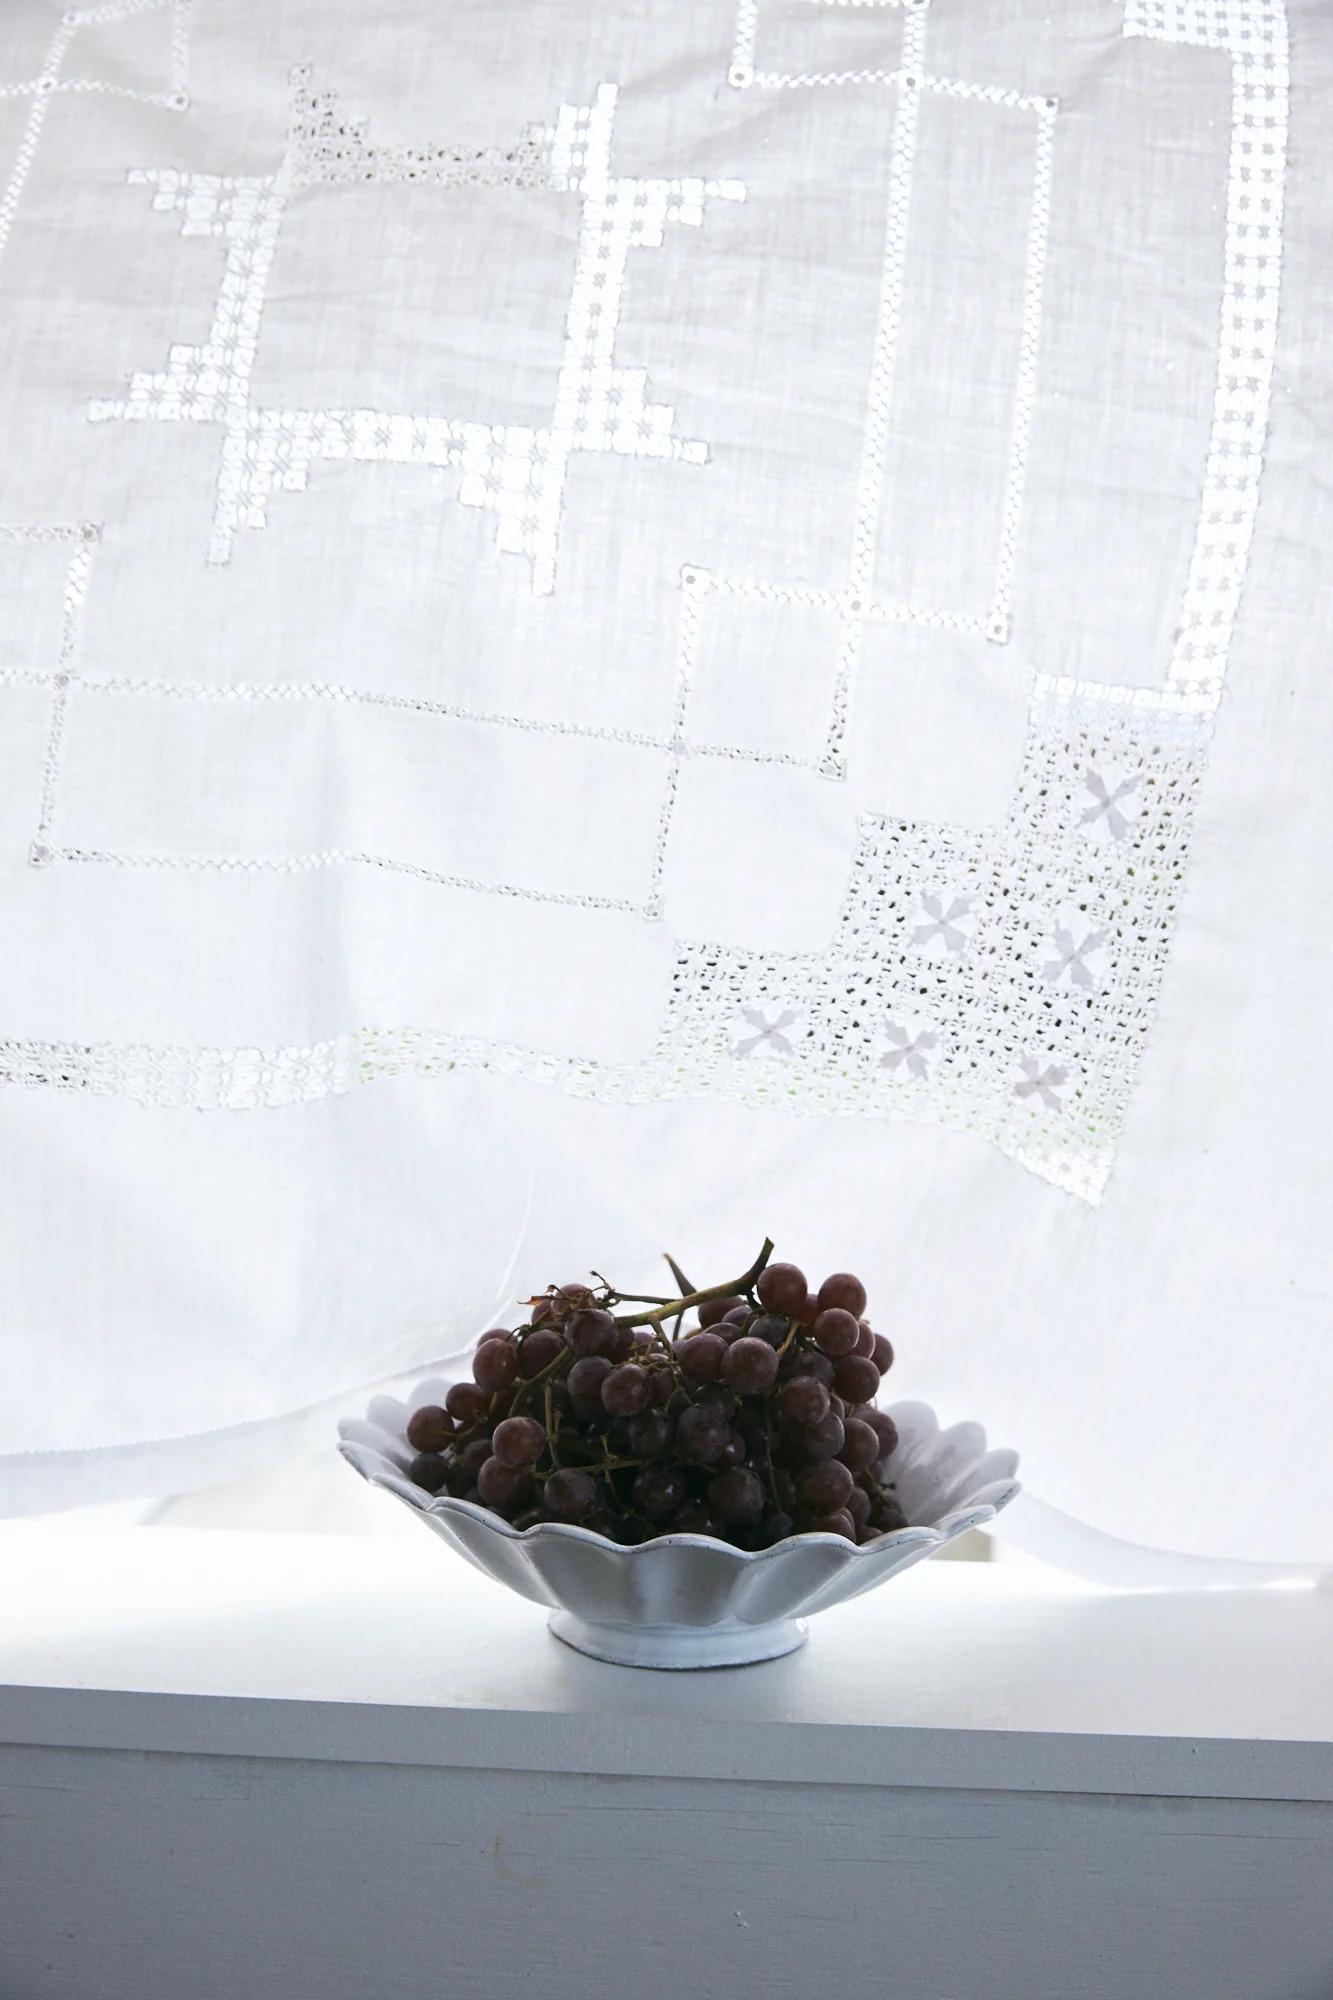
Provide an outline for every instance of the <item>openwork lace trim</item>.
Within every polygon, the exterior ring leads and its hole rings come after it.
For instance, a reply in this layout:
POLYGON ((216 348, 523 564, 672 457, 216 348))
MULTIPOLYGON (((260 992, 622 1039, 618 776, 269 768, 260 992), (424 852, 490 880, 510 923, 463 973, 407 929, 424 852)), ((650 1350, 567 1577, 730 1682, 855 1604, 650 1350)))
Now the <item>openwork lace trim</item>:
POLYGON ((1109 695, 1048 691, 1037 704, 1012 823, 993 832, 915 826, 871 816, 862 821, 850 889, 830 948, 794 957, 699 944, 681 947, 656 1045, 640 1062, 613 1064, 423 1030, 367 1028, 302 1049, 196 1049, 0 1042, 0 1080, 125 1097, 159 1106, 252 1110, 305 1102, 389 1076, 481 1068, 522 1076, 580 1096, 619 1102, 718 1097, 805 1114, 898 1116, 980 1133, 1044 1177, 1093 1201, 1101 1193, 1146 1033, 1185 864, 1194 798, 1203 767, 1204 726, 1186 715, 1164 736, 1155 716, 1109 695))

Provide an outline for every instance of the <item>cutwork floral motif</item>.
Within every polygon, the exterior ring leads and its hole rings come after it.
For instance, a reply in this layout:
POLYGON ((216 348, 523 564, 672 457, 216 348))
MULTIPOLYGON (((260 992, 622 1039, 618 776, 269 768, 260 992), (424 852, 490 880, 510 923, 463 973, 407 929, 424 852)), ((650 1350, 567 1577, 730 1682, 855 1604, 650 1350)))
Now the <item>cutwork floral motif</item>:
POLYGON ((909 939, 916 949, 941 955, 962 955, 968 947, 976 919, 975 899, 969 895, 946 896, 929 892, 920 896, 920 914, 924 913, 925 921, 914 923, 909 939))
POLYGON ((901 1069, 917 1080, 928 1080, 940 1046, 940 1037, 935 1031, 910 1024, 904 1026, 891 1019, 885 1023, 885 1033, 893 1046, 879 1057, 880 1067, 891 1071, 901 1069))
POLYGON ((1058 986, 1065 984, 1090 992, 1096 992, 1104 981, 1106 946, 1111 933, 1105 928, 1085 930, 1080 937, 1076 929, 1056 923, 1046 943, 1054 955, 1046 959, 1042 966, 1042 978, 1050 984, 1058 986))
POLYGON ((1031 1055, 1021 1057, 1020 1066, 1024 1076, 1013 1085, 1013 1095, 1020 1100, 1038 1099, 1047 1109, 1056 1110, 1063 1108, 1062 1093, 1069 1081, 1069 1070, 1064 1064, 1046 1063, 1031 1055))
POLYGON ((771 1021, 762 1009, 747 1007, 741 1009, 742 1019, 753 1032, 732 1042, 732 1053, 738 1060, 758 1055, 762 1057, 789 1056, 795 1054, 795 1048, 785 1031, 796 1024, 800 1017, 798 1011, 788 1008, 778 1011, 771 1021))
POLYGON ((1080 815, 1080 830, 1095 836, 1099 835, 1118 842, 1129 838, 1138 810, 1137 794, 1142 781, 1141 773, 1131 773, 1109 783, 1099 770, 1089 767, 1082 774, 1083 789, 1091 798, 1091 803, 1084 806, 1080 815))

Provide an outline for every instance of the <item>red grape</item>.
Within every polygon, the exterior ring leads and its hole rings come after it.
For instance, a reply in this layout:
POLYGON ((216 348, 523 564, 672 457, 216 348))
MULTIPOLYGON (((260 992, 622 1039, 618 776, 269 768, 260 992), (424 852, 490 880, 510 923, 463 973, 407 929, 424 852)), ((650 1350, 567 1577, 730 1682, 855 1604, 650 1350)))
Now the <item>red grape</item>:
POLYGON ((493 1456, 508 1467, 529 1468, 537 1462, 546 1446, 546 1434, 540 1425, 528 1416, 514 1416, 503 1421, 498 1425, 492 1439, 493 1456))
POLYGON ((818 1302, 821 1309, 840 1308, 858 1319, 866 1312, 867 1294, 861 1281, 850 1273, 837 1273, 826 1278, 818 1290, 818 1302))
POLYGON ((831 1358, 835 1359, 854 1353, 859 1337, 859 1322, 849 1311, 835 1307, 822 1310, 816 1320, 813 1329, 814 1338, 821 1350, 831 1358))
POLYGON ((443 1408, 433 1405, 420 1406, 410 1415, 406 1429, 407 1442, 419 1453, 438 1453, 456 1429, 454 1420, 443 1408))
POLYGON ((723 1363, 728 1350, 726 1342, 716 1333, 700 1332, 692 1335, 677 1345, 675 1352, 683 1373, 695 1382, 717 1381, 721 1375, 723 1363))
POLYGON ((752 1316, 753 1308, 744 1300, 740 1300, 731 1305, 723 1316, 723 1321, 730 1324, 743 1324, 752 1316))
POLYGON ((577 1357, 604 1355, 608 1347, 614 1340, 617 1330, 612 1313, 600 1308, 586 1307, 572 1313, 566 1324, 564 1336, 567 1345, 577 1357))
POLYGON ((493 1455, 481 1466, 477 1475, 477 1488, 484 1505, 501 1511, 517 1506, 531 1491, 531 1475, 529 1471, 506 1464, 493 1455))
POLYGON ((827 1389, 812 1376, 797 1376, 785 1383, 779 1393, 778 1400, 783 1416, 796 1424, 803 1425, 816 1423, 829 1413, 830 1401, 827 1389))
POLYGON ((859 1323, 859 1332, 857 1345, 853 1351, 859 1355, 869 1358, 873 1355, 875 1337, 868 1321, 862 1319, 859 1323))
POLYGON ((716 1464, 721 1460, 729 1439, 730 1431, 724 1416, 713 1406, 696 1405, 682 1412, 677 1424, 677 1446, 683 1458, 701 1464, 716 1464))
POLYGON ((709 1504, 715 1518, 728 1522, 746 1522, 758 1520, 764 1509, 764 1493, 762 1484, 753 1472, 732 1468, 719 1473, 711 1481, 709 1487, 709 1504))
POLYGON ((873 1360, 852 1353, 835 1362, 834 1378, 836 1390, 850 1403, 865 1403, 876 1394, 879 1383, 879 1372, 873 1360))
POLYGON ((514 1342, 507 1336, 503 1339, 492 1339, 477 1348, 473 1357, 473 1374, 478 1386, 489 1394, 494 1394, 511 1387, 518 1378, 518 1351, 514 1342))
POLYGON ((763 1394, 776 1379, 778 1363, 774 1349, 762 1340, 747 1336, 733 1343, 728 1349, 723 1366, 723 1378, 733 1389, 743 1394, 763 1394))
POLYGON ((510 1330, 502 1328, 496 1328, 485 1332, 479 1336, 475 1346, 479 1347, 486 1342, 497 1340, 506 1340, 510 1338, 510 1330))
POLYGON ((833 1379, 833 1362, 817 1348, 806 1346, 793 1362, 788 1371, 792 1378, 808 1376, 820 1382, 826 1387, 831 1386, 833 1379))
POLYGON ((573 1468, 563 1468, 553 1473, 545 1482, 542 1493, 544 1507, 551 1515, 570 1520, 583 1518, 591 1512, 596 1502, 596 1484, 586 1472, 573 1468))
POLYGON ((787 1338, 789 1330, 789 1320, 769 1313, 755 1318, 748 1330, 750 1336, 762 1339, 775 1348, 781 1347, 787 1338))
POLYGON ((651 1466, 642 1470, 635 1480, 633 1492, 635 1506, 653 1521, 665 1521, 675 1513, 683 1501, 685 1489, 683 1480, 678 1472, 666 1466, 651 1466))
POLYGON ((844 1510, 852 1519, 859 1536, 863 1533, 869 1522, 871 1507, 870 1495, 860 1487, 854 1486, 850 1495, 844 1504, 844 1510))
POLYGON ((896 1448, 898 1441, 898 1429, 893 1419, 887 1412, 877 1409, 871 1409, 866 1412, 863 1420, 876 1431, 879 1441, 879 1456, 881 1460, 888 1457, 896 1448))
POLYGON ((790 1514, 785 1512, 767 1513, 760 1524, 765 1546, 774 1546, 777 1542, 787 1539, 794 1531, 794 1523, 790 1514))
POLYGON ((707 1536, 715 1533, 714 1523, 706 1505, 701 1500, 688 1501, 678 1512, 672 1523, 672 1532, 707 1536))
POLYGON ((749 1448, 745 1439, 738 1430, 733 1430, 729 1435, 718 1463, 724 1468, 734 1468, 744 1464, 749 1455, 749 1448))
POLYGON ((875 1430, 870 1424, 854 1416, 844 1422, 844 1443, 837 1457, 854 1473, 867 1470, 877 1463, 881 1455, 879 1439, 875 1430))
POLYGON ((567 1378, 573 1403, 586 1414, 602 1408, 601 1397, 602 1384, 611 1371, 611 1364, 604 1356, 588 1355, 575 1362, 567 1378))
POLYGON ((437 1494, 445 1483, 448 1470, 444 1460, 435 1453, 422 1451, 412 1460, 408 1470, 408 1476, 411 1482, 428 1493, 437 1494))
POLYGON ((706 1301, 698 1307, 698 1320, 700 1329, 706 1329, 713 1326, 725 1318, 736 1308, 743 1308, 748 1315, 749 1310, 748 1303, 742 1298, 735 1295, 706 1301))
POLYGON ((791 1263, 770 1263, 759 1276, 755 1288, 759 1301, 771 1312, 788 1319, 803 1310, 808 1291, 808 1285, 804 1273, 791 1263))
POLYGON ((808 1293, 804 1303, 793 1315, 802 1326, 812 1326, 820 1310, 818 1298, 814 1294, 808 1293))
POLYGON ((807 1466, 800 1474, 797 1483, 798 1494, 803 1504, 817 1514, 830 1515, 843 1508, 854 1487, 852 1475, 845 1464, 835 1457, 807 1466))
POLYGON ((889 1371, 894 1359, 894 1351, 891 1343, 885 1335, 876 1333, 874 1340, 873 1358, 881 1376, 889 1371))
POLYGON ((630 1451, 634 1456, 645 1458, 658 1458, 667 1451, 671 1438, 671 1424, 661 1410, 651 1407, 629 1420, 628 1439, 630 1451))
POLYGON ((468 1483, 475 1483, 480 1468, 491 1455, 490 1439, 483 1437, 479 1437, 470 1441, 457 1455, 456 1464, 460 1473, 468 1483))
POLYGON ((839 1535, 848 1540, 855 1542, 857 1538, 857 1530, 851 1515, 844 1511, 840 1510, 830 1516, 813 1518, 808 1525, 808 1532, 839 1535))
POLYGON ((532 1380, 550 1366, 564 1350, 564 1343, 560 1335, 553 1328, 543 1327, 533 1330, 524 1337, 519 1349, 519 1375, 524 1381, 532 1380))
POLYGON ((489 1398, 475 1383, 459 1382, 452 1385, 446 1393, 445 1410, 462 1424, 471 1424, 481 1419, 489 1407, 489 1398))
POLYGON ((725 1422, 731 1423, 736 1406, 736 1397, 730 1388, 721 1382, 703 1384, 699 1388, 694 1399, 698 1406, 713 1408, 718 1411, 725 1422))
POLYGON ((601 1382, 601 1396, 604 1407, 613 1415, 624 1417, 636 1415, 646 1409, 651 1399, 651 1385, 647 1371, 633 1362, 626 1362, 611 1369, 601 1382))
POLYGON ((797 1435, 797 1440, 804 1459, 812 1461, 834 1459, 842 1448, 844 1440, 844 1428, 842 1420, 831 1412, 818 1423, 803 1427, 797 1435))

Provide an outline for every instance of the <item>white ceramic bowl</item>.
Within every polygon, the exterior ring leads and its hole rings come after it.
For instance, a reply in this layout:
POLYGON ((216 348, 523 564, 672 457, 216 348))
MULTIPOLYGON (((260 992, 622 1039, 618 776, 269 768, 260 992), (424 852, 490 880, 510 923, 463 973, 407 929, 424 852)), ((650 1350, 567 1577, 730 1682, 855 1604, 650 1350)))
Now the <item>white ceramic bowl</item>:
POLYGON ((414 1455, 404 1436, 411 1409, 443 1400, 444 1382, 421 1383, 408 1403, 378 1397, 365 1418, 341 1423, 339 1451, 369 1482, 396 1496, 473 1565, 533 1601, 552 1608, 550 1630, 567 1644, 601 1659, 632 1666, 678 1668, 739 1665, 780 1656, 805 1644, 805 1617, 870 1590, 995 1516, 1018 1492, 1016 1452, 988 1448, 982 1426, 966 1421, 941 1430, 931 1407, 915 1401, 888 1406, 901 1440, 881 1475, 896 1482, 896 1496, 911 1525, 859 1548, 836 1534, 802 1534, 755 1553, 695 1534, 666 1535, 628 1548, 575 1524, 542 1523, 520 1531, 482 1506, 418 1489, 405 1475, 414 1455))

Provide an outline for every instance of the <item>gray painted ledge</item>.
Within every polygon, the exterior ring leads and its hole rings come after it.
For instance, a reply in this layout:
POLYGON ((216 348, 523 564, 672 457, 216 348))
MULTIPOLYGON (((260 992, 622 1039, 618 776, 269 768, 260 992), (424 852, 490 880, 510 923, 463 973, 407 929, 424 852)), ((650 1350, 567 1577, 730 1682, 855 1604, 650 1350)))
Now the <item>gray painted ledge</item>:
POLYGON ((1181 1595, 1107 1593, 1026 1566, 931 1563, 815 1620, 804 1652, 762 1666, 689 1675, 610 1668, 570 1652, 546 1633, 544 1612, 478 1575, 423 1533, 414 1541, 200 1530, 108 1528, 77 1533, 25 1522, 0 1528, 0 1744, 71 1751, 146 1752, 343 1764, 814 1785, 1239 1800, 1333 1802, 1333 1592, 1297 1586, 1181 1595))

